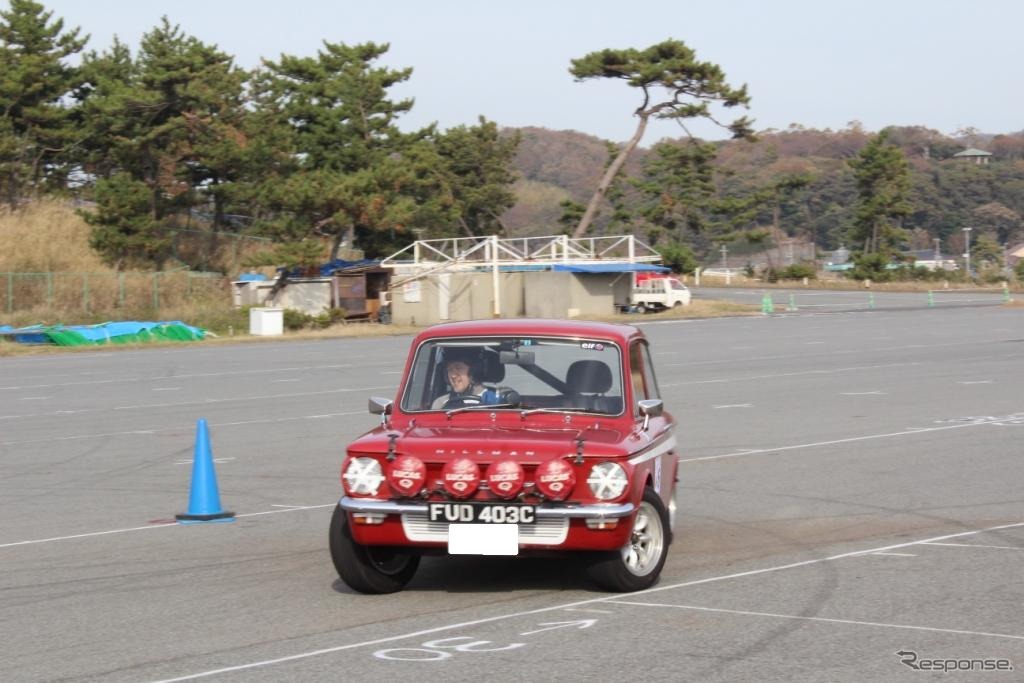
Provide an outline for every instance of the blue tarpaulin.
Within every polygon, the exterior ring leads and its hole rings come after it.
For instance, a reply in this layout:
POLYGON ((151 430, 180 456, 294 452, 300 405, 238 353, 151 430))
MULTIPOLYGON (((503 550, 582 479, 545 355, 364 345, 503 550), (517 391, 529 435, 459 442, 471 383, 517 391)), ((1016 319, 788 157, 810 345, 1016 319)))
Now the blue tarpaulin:
POLYGON ((202 340, 208 333, 201 328, 194 327, 178 321, 155 322, 123 321, 89 325, 70 326, 58 325, 51 326, 37 325, 20 328, 14 328, 7 326, 0 327, 0 335, 10 338, 17 342, 27 344, 55 344, 65 346, 94 345, 114 343, 161 341, 193 341, 202 340))

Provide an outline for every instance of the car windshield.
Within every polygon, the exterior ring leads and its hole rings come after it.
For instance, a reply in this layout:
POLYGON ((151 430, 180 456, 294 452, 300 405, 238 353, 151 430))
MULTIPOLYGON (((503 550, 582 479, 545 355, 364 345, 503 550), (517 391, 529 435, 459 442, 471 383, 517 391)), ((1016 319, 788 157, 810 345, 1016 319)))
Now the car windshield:
POLYGON ((618 346, 608 341, 542 337, 436 338, 423 343, 417 350, 401 402, 402 411, 409 412, 437 410, 449 411, 467 408, 520 410, 547 409, 615 415, 623 413, 622 355, 618 346))

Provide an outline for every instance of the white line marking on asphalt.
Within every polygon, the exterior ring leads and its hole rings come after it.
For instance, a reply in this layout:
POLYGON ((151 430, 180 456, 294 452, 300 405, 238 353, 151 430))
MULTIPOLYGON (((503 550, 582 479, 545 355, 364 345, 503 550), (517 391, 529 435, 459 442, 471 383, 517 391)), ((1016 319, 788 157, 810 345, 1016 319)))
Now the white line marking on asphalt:
MULTIPOLYGON (((237 458, 232 457, 227 458, 213 458, 212 462, 216 463, 220 463, 232 461, 237 458)), ((174 464, 178 465, 188 465, 193 464, 194 460, 185 460, 179 461, 174 464)))
POLYGON ((610 614, 616 613, 612 610, 589 609, 577 608, 566 608, 565 611, 587 613, 610 614))
POLYGON ((730 453, 678 460, 681 463, 714 460, 750 455, 779 452, 862 441, 912 435, 958 428, 996 424, 997 419, 947 425, 939 427, 917 428, 897 432, 877 434, 825 441, 762 449, 744 449, 730 453))
POLYGON ((925 545, 957 547, 995 549, 1024 550, 1024 547, 991 545, 971 544, 945 543, 929 542, 923 544, 925 545))
MULTIPOLYGON (((860 348, 809 353, 752 357, 743 358, 744 361, 781 360, 799 359, 804 360, 817 357, 829 357, 843 355, 858 355, 871 352, 885 352, 902 350, 910 348, 923 348, 920 344, 906 346, 884 346, 871 349, 860 348)), ((982 340, 977 341, 938 343, 929 345, 932 349, 956 346, 969 346, 974 348, 981 344, 990 344, 1003 343, 1005 340, 982 340)), ((736 361, 733 357, 717 360, 691 361, 664 364, 669 367, 682 366, 692 366, 718 364, 725 364, 734 365, 736 361)), ((692 353, 688 351, 666 351, 656 353, 656 355, 675 355, 692 353)), ((998 356, 1005 359, 1016 358, 1016 355, 998 356)), ((716 320, 724 320, 722 317, 716 320)))
MULTIPOLYGON (((597 604, 614 604, 618 594, 603 597, 490 617, 431 628, 399 635, 316 650, 288 656, 217 669, 154 682, 159 683, 175 683, 305 659, 317 656, 408 639, 425 635, 548 612, 597 604)), ((700 579, 673 585, 661 586, 630 594, 638 596, 731 579, 757 575, 828 562, 855 556, 907 547, 929 541, 937 541, 1004 529, 1024 526, 1024 522, 1003 525, 882 547, 857 551, 743 572, 700 579)))
POLYGON ((272 383, 281 383, 298 382, 301 380, 298 378, 289 378, 285 379, 278 379, 272 380, 272 383))
MULTIPOLYGON (((176 522, 169 522, 136 527, 78 534, 66 536, 22 541, 0 544, 0 548, 3 548, 85 538, 160 528, 184 526, 190 525, 180 525, 176 522)), ((290 508, 251 513, 237 514, 235 518, 251 517, 300 510, 319 509, 336 506, 337 502, 329 504, 290 508)))
POLYGON ((993 380, 981 380, 977 381, 958 381, 955 383, 962 385, 966 385, 989 384, 994 384, 993 380))
POLYGON ((712 408, 715 409, 743 408, 753 407, 753 404, 748 403, 744 404, 733 404, 713 405, 712 408))
POLYGON ((52 399, 52 396, 39 396, 35 397, 23 397, 18 400, 25 401, 33 401, 40 400, 40 401, 52 399))
POLYGON ((938 628, 934 627, 841 619, 792 615, 762 612, 713 608, 688 605, 679 605, 660 603, 649 603, 620 600, 612 603, 618 604, 648 607, 673 608, 706 612, 796 620, 816 622, 910 630, 997 638, 1019 640, 1024 640, 1024 636, 1018 635, 956 629, 938 628))
POLYGON ((181 387, 155 387, 151 390, 156 391, 177 391, 181 389, 181 387))
POLYGON ((890 556, 911 557, 917 557, 916 554, 905 553, 883 552, 871 553, 874 555, 890 556))
POLYGON ((819 345, 824 344, 827 342, 821 341, 809 341, 804 343, 807 345, 819 345))
POLYGON ((918 362, 907 362, 905 363, 897 363, 863 366, 855 366, 840 368, 810 370, 788 373, 781 373, 753 376, 691 381, 661 384, 662 387, 669 387, 717 383, 739 382, 756 380, 809 375, 825 375, 838 373, 895 367, 916 366, 922 364, 918 362))
MULTIPOLYGON (((101 380, 95 380, 76 382, 0 387, 0 390, 15 389, 79 386, 101 384, 147 381, 156 381, 172 379, 177 380, 191 378, 216 377, 306 371, 320 371, 328 369, 340 369, 354 367, 350 364, 332 364, 328 365, 306 366, 265 369, 253 369, 207 373, 190 373, 151 377, 110 378, 101 380)), ((361 363, 360 367, 379 365, 383 363, 361 363)))
POLYGON ((880 391, 869 391, 865 392, 841 392, 840 396, 841 395, 850 396, 878 395, 886 395, 886 392, 880 391))
MULTIPOLYGON (((31 440, 0 442, 0 446, 30 444, 121 436, 136 435, 149 435, 166 432, 172 432, 182 430, 182 425, 172 427, 147 430, 135 430, 96 434, 74 435, 31 440)), ((359 410, 322 415, 307 415, 291 417, 250 420, 242 421, 209 423, 209 427, 225 427, 256 424, 265 424, 322 418, 365 414, 366 410, 359 410)))
POLYGON ((380 390, 393 390, 395 385, 351 388, 305 392, 283 393, 248 396, 240 396, 224 398, 207 398, 198 400, 153 404, 141 404, 108 408, 89 408, 74 410, 62 410, 40 413, 0 416, 0 420, 43 417, 55 415, 80 414, 96 412, 122 411, 158 408, 179 407, 270 399, 293 398, 328 394, 362 392, 380 390))

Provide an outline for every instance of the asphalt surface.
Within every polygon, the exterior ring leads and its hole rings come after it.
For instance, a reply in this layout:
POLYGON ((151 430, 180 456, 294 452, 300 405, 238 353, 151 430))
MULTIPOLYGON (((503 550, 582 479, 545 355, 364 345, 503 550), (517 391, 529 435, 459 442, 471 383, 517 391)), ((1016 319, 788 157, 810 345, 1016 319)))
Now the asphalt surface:
POLYGON ((1024 310, 997 306, 938 306, 646 324, 666 404, 681 425, 680 526, 660 583, 651 591, 627 595, 601 593, 572 561, 483 558, 427 558, 406 592, 387 596, 355 595, 338 581, 327 553, 327 532, 345 442, 375 423, 365 408, 367 396, 393 394, 409 337, 251 344, 0 359, 0 681, 269 681, 481 680, 799 681, 1020 680, 1024 665, 1024 453, 1024 310), (222 502, 239 515, 234 523, 186 526, 171 523, 186 508, 196 419, 209 420, 222 502), (1014 671, 931 673, 920 667, 984 666, 1014 666, 1014 671))
POLYGON ((766 294, 771 304, 771 312, 776 314, 813 313, 825 313, 882 310, 901 310, 925 308, 935 308, 939 309, 988 305, 1002 305, 1008 295, 1000 290, 957 287, 947 289, 937 285, 932 291, 898 292, 879 292, 869 289, 847 290, 831 290, 794 287, 787 289, 762 289, 746 287, 691 287, 694 297, 731 301, 764 307, 766 294))

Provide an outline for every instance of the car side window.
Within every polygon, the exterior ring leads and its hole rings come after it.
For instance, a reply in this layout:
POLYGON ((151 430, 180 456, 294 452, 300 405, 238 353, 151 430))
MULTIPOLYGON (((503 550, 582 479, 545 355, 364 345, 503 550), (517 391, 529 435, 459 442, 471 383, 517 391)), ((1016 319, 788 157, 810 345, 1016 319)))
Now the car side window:
POLYGON ((630 372, 634 395, 634 413, 639 414, 635 402, 645 399, 661 399, 648 346, 644 341, 635 341, 630 348, 630 372))
POLYGON ((640 341, 636 341, 630 347, 630 377, 633 391, 634 413, 638 411, 636 405, 637 401, 648 398, 647 390, 644 380, 644 348, 640 341))
POLYGON ((660 392, 658 387, 649 348, 646 343, 642 343, 637 343, 641 349, 641 353, 643 357, 644 379, 647 390, 647 398, 656 399, 661 399, 660 392))

